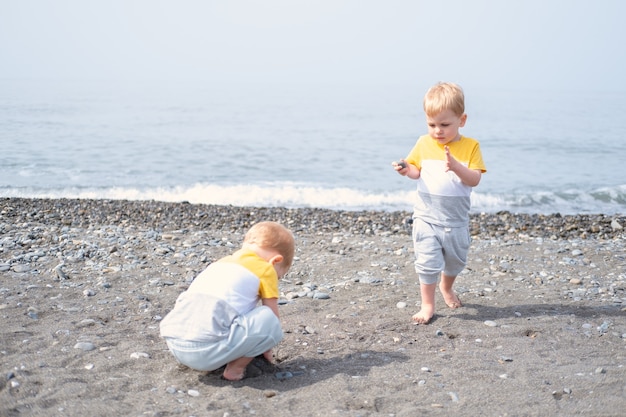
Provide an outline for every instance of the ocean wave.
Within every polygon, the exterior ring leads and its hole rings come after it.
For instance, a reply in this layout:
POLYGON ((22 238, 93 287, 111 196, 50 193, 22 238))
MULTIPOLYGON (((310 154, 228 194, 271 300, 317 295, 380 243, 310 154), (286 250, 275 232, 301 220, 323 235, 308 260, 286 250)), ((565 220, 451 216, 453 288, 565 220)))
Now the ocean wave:
MULTIPOLYGON (((229 185, 195 184, 190 186, 140 188, 126 187, 82 188, 77 187, 58 189, 13 188, 9 187, 0 188, 0 197, 102 199, 125 200, 151 200, 169 202, 180 202, 184 201, 194 204, 212 204, 219 205, 300 208, 310 207, 352 211, 366 210, 387 211, 411 211, 414 197, 414 190, 391 190, 387 192, 367 191, 345 187, 330 188, 296 184, 245 184, 229 185)), ((472 212, 494 213, 500 211, 509 211, 515 213, 560 214, 580 214, 584 213, 621 214, 626 213, 626 184, 616 187, 602 188, 591 191, 569 190, 560 192, 540 191, 533 192, 485 193, 474 191, 472 195, 472 212)))

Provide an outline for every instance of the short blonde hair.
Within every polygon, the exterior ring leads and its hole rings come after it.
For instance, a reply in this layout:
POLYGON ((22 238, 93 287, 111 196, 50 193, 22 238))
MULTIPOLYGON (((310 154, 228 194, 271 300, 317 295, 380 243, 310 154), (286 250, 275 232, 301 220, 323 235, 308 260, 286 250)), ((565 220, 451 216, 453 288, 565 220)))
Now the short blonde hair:
POLYGON ((249 229, 244 238, 244 243, 255 244, 262 248, 269 249, 274 249, 283 256, 283 262, 288 270, 291 266, 293 261, 295 250, 295 241, 292 233, 285 227, 278 223, 270 221, 264 221, 255 224, 249 229))
POLYGON ((435 116, 446 110, 450 110, 458 116, 462 116, 465 112, 464 93, 461 87, 456 84, 448 82, 440 82, 430 88, 425 95, 423 104, 425 112, 427 116, 435 116))

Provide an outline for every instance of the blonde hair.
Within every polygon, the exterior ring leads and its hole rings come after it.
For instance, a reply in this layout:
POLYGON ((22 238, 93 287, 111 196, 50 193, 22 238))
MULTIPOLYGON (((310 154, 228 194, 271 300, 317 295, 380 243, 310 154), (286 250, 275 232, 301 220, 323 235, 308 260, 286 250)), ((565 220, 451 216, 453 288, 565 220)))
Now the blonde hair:
POLYGON ((244 243, 255 244, 264 249, 274 249, 283 256, 284 265, 288 270, 291 266, 293 261, 295 249, 295 241, 292 233, 285 227, 278 223, 270 221, 264 221, 255 224, 249 229, 244 238, 244 243))
POLYGON ((430 88, 425 95, 423 104, 425 112, 427 116, 435 116, 446 110, 450 110, 458 116, 462 116, 465 112, 464 93, 461 87, 456 84, 448 82, 440 82, 430 88))

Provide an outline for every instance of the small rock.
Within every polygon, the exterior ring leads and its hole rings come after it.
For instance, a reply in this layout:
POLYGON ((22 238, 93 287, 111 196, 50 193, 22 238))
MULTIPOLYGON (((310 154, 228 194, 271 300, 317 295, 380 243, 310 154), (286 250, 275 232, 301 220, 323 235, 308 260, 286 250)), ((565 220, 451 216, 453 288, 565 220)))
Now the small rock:
POLYGON ((326 293, 320 292, 315 292, 313 296, 314 299, 330 299, 330 295, 326 293))
POLYGON ((134 359, 146 358, 150 358, 150 356, 148 353, 142 352, 134 352, 132 353, 131 353, 130 357, 134 359))
POLYGON ((17 273, 22 273, 29 272, 31 269, 30 265, 26 264, 16 264, 12 266, 13 271, 17 273))
POLYGON ((484 324, 490 327, 497 327, 497 323, 494 321, 488 320, 484 322, 484 324))
POLYGON ((97 348, 95 346, 93 343, 89 342, 79 342, 74 345, 75 350, 76 349, 80 349, 84 351, 91 351, 97 348))
POLYGON ((54 272, 59 279, 62 280, 67 280, 70 278, 69 277, 62 269, 64 265, 63 264, 59 264, 54 268, 54 272))

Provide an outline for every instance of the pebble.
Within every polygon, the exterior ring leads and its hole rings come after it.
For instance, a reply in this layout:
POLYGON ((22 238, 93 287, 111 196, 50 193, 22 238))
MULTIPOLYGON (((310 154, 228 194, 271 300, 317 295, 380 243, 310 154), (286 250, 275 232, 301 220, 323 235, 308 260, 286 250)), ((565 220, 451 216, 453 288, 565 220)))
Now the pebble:
POLYGON ((367 277, 359 277, 358 282, 365 284, 378 284, 383 282, 383 280, 379 278, 374 277, 370 277, 366 276, 367 277))
POLYGON ((150 355, 148 353, 142 352, 134 352, 130 354, 130 357, 134 359, 149 358, 150 358, 150 355))
POLYGON ((63 264, 58 264, 54 269, 54 271, 57 277, 61 280, 67 280, 70 278, 69 277, 63 270, 63 264))
POLYGON ((28 264, 14 264, 12 267, 13 271, 17 273, 25 273, 30 271, 31 270, 31 266, 28 264))
POLYGON ((610 225, 613 230, 616 231, 621 231, 623 228, 622 224, 616 220, 614 220, 616 219, 612 220, 610 225))
POLYGON ((324 300, 329 299, 331 298, 329 294, 328 293, 320 292, 315 292, 312 298, 315 299, 324 300))
POLYGON ((493 327, 497 327, 497 323, 496 322, 491 320, 486 320, 488 321, 484 321, 484 323, 486 326, 493 327))
POLYGON ((75 350, 76 349, 80 349, 84 351, 91 351, 96 349, 96 347, 93 343, 89 342, 79 342, 74 345, 75 350))

